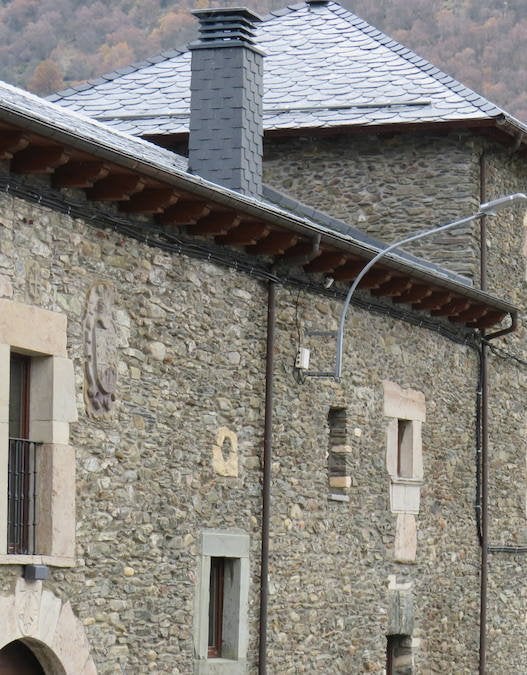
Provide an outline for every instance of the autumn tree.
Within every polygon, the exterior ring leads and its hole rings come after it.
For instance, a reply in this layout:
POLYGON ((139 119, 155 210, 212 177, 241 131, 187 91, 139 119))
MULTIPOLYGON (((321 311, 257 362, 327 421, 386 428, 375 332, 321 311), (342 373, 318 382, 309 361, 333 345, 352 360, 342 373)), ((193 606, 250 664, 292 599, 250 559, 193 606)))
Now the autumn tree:
POLYGON ((64 87, 64 82, 62 73, 58 65, 49 59, 46 59, 38 64, 34 70, 27 84, 29 90, 35 93, 42 95, 48 94, 64 87))

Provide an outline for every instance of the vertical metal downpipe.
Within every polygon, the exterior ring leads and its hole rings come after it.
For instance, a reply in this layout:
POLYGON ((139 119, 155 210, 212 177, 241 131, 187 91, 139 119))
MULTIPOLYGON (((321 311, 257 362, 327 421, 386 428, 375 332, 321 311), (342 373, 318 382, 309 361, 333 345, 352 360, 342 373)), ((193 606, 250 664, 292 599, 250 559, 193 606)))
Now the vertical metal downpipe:
MULTIPOLYGON (((488 531, 488 451, 489 441, 488 416, 488 348, 486 343, 482 341, 480 366, 481 370, 481 504, 481 560, 480 583, 480 635, 479 658, 479 675, 486 675, 486 656, 487 644, 486 637, 487 615, 488 551, 489 536, 488 531)), ((480 289, 487 290, 487 219, 484 215, 480 220, 480 289)), ((486 187, 486 164, 484 152, 480 157, 480 203, 487 202, 486 187)))
POLYGON ((262 511, 260 600, 259 662, 258 671, 259 675, 267 675, 267 639, 268 603, 269 551, 271 484, 272 447, 274 375, 275 314, 276 282, 270 281, 268 287, 267 338, 265 400, 265 412, 263 458, 262 511))

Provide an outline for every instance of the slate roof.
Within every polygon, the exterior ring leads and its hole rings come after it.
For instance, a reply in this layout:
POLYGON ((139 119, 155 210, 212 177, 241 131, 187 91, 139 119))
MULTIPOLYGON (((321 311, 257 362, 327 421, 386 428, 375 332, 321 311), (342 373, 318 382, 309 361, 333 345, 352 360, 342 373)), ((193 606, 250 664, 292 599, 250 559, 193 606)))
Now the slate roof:
MULTIPOLYGON (((147 141, 108 127, 104 124, 73 111, 65 110, 55 104, 0 80, 0 121, 26 129, 58 142, 64 142, 83 151, 90 152, 132 169, 178 185, 189 191, 205 195, 214 201, 222 201, 242 211, 251 209, 261 216, 282 218, 284 226, 290 225, 310 232, 333 235, 341 241, 357 245, 370 254, 376 253, 387 245, 338 220, 302 204, 271 188, 266 187, 261 198, 244 195, 187 172, 188 159, 147 141)), ((418 268, 463 285, 470 283, 466 278, 432 263, 400 251, 389 256, 393 259, 398 259, 418 268)))
MULTIPOLYGON (((266 55, 264 62, 264 130, 277 130, 420 123, 461 122, 504 119, 518 129, 527 131, 525 125, 350 12, 332 0, 325 2, 301 3, 270 13, 256 29, 256 42, 266 55)), ((104 76, 92 82, 54 94, 49 99, 63 106, 100 120, 116 129, 140 136, 187 133, 190 93, 190 52, 174 51, 104 76)))
MULTIPOLYGON (((267 187, 260 198, 243 195, 186 172, 186 160, 173 153, 149 142, 109 128, 105 125, 7 84, 0 82, 0 127, 7 145, 11 133, 15 148, 19 141, 19 130, 26 132, 31 145, 19 152, 26 153, 33 147, 38 152, 44 138, 51 142, 110 162, 134 173, 194 195, 200 200, 230 209, 251 219, 260 219, 281 230, 296 232, 305 240, 319 235, 328 250, 339 249, 354 257, 369 259, 386 246, 343 222, 321 213, 267 187)), ((402 251, 387 254, 384 264, 418 283, 429 284, 431 288, 438 287, 470 299, 474 307, 484 306, 492 314, 516 316, 517 310, 513 305, 467 285, 467 280, 435 264, 408 254, 402 251)), ((9 175, 0 181, 4 189, 10 190, 9 175)))

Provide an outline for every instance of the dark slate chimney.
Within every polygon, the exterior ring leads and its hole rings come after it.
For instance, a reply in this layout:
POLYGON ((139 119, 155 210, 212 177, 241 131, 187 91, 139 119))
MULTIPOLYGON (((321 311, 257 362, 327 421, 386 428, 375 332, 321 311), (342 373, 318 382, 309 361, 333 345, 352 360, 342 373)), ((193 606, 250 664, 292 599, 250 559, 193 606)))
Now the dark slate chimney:
POLYGON ((262 188, 263 82, 263 53, 254 46, 254 24, 262 19, 247 9, 226 8, 193 11, 200 21, 200 39, 192 44, 190 133, 189 138, 189 169, 192 173, 247 195, 259 196, 262 188))

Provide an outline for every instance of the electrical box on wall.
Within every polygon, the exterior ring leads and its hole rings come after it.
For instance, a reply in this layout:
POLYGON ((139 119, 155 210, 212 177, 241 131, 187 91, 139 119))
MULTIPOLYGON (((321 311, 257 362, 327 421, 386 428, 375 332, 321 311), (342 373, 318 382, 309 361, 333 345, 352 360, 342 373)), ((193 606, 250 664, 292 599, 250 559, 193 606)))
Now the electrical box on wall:
POLYGON ((296 368, 302 370, 308 370, 309 368, 310 354, 310 350, 306 348, 299 348, 296 358, 295 365, 296 368))

